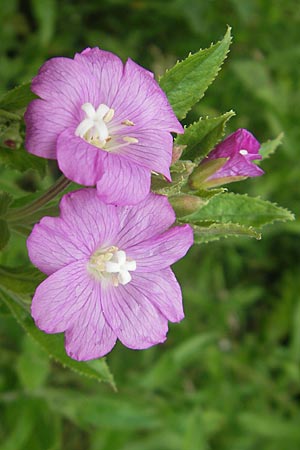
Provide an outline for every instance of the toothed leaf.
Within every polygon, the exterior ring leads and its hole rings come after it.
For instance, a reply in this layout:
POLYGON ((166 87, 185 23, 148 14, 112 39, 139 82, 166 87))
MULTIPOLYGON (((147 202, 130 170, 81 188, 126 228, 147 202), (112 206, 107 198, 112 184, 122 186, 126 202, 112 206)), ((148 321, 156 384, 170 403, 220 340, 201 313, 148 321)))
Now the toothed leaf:
POLYGON ((227 121, 235 115, 234 111, 230 111, 217 117, 209 118, 202 118, 198 121, 187 127, 184 134, 177 137, 176 144, 181 145, 186 145, 186 148, 183 153, 183 157, 198 163, 210 152, 222 138, 224 134, 227 121))
POLYGON ((196 53, 189 56, 184 60, 178 63, 172 68, 164 74, 160 80, 160 85, 166 94, 175 113, 179 119, 183 119, 194 104, 198 102, 203 96, 208 87, 216 77, 225 58, 228 52, 231 41, 230 27, 228 29, 223 39, 207 49, 201 50, 196 53))
POLYGON ((259 228, 267 224, 273 223, 275 221, 286 221, 294 219, 294 215, 287 210, 267 201, 257 198, 252 198, 245 195, 230 193, 224 193, 224 194, 213 197, 208 204, 194 213, 183 218, 184 221, 201 226, 207 222, 215 223, 233 223, 245 226, 259 228))

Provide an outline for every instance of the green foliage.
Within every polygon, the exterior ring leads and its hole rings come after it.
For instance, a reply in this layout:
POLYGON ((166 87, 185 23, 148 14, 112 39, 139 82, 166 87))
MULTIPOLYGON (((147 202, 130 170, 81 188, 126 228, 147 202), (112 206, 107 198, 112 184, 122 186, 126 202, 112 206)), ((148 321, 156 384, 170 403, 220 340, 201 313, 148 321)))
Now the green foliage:
POLYGON ((261 238, 261 234, 251 227, 229 222, 224 224, 215 223, 207 222, 209 223, 204 223, 192 225, 194 233, 194 240, 195 244, 201 244, 210 242, 218 240, 222 238, 235 237, 242 237, 244 236, 259 239, 261 238))
POLYGON ((200 118, 200 120, 187 127, 184 134, 177 136, 176 143, 180 145, 186 145, 186 148, 184 152, 184 158, 194 161, 198 163, 212 150, 221 139, 223 137, 227 121, 235 115, 234 111, 230 111, 220 116, 211 118, 200 118))
POLYGON ((283 133, 280 133, 275 139, 271 140, 269 140, 261 145, 259 152, 262 156, 263 159, 269 158, 282 143, 283 135, 283 133))
POLYGON ((9 228, 7 222, 3 219, 0 218, 0 250, 1 250, 5 247, 8 242, 10 237, 10 233, 9 228))
MULTIPOLYGON (((194 248, 175 268, 183 293, 186 318, 181 324, 171 325, 167 343, 140 353, 117 346, 108 357, 109 365, 116 376, 119 391, 116 395, 109 386, 62 368, 52 360, 48 374, 46 352, 22 332, 5 305, 0 302, 0 340, 2 344, 0 366, 0 434, 1 450, 200 450, 251 450, 255 448, 266 450, 299 450, 300 318, 299 220, 292 223, 266 229, 263 240, 223 240, 194 248)), ((264 177, 229 186, 230 190, 275 201, 299 214, 299 155, 300 69, 299 60, 300 22, 296 0, 266 2, 262 0, 225 0, 216 7, 215 1, 169 0, 165 2, 99 1, 58 2, 54 0, 31 0, 26 7, 15 0, 1 3, 0 15, 1 87, 3 91, 31 79, 47 58, 59 55, 71 56, 85 47, 97 45, 115 52, 125 59, 129 56, 158 75, 186 56, 187 49, 196 53, 200 45, 208 47, 212 39, 221 36, 228 22, 233 26, 235 39, 230 60, 206 95, 187 115, 186 124, 197 122, 199 117, 217 118, 234 106, 238 115, 226 125, 228 134, 241 126, 249 129, 262 143, 271 137, 278 137, 262 146, 264 177), (274 158, 268 158, 282 130, 285 135, 282 146, 274 158)), ((19 166, 19 172, 10 169, 25 157, 22 145, 24 134, 20 121, 25 104, 20 94, 20 102, 15 98, 0 107, 0 164, 0 188, 14 195, 13 207, 20 208, 34 200, 53 183, 53 178, 47 176, 42 180, 27 170, 34 162, 19 166)), ((229 222, 217 223, 203 222, 194 226, 196 238, 207 242, 218 236, 231 235, 255 232, 254 228, 229 222)), ((13 229, 11 239, 0 256, 1 264, 19 265, 26 262, 25 241, 13 229)), ((187 173, 178 180, 174 171, 172 196, 197 195, 207 209, 224 190, 183 192, 187 173)), ((14 299, 29 301, 30 292, 39 280, 21 282, 6 272, 0 272, 0 281, 9 279, 7 286, 15 286, 14 299)), ((206 147, 198 144, 196 135, 191 157, 206 147)), ((160 178, 160 190, 170 185, 160 178)), ((179 106, 182 114, 193 105, 179 106)), ((18 229, 26 227, 19 220, 18 229)))
POLYGON ((251 198, 246 195, 242 195, 231 193, 225 193, 220 196, 215 196, 207 205, 195 212, 181 219, 195 224, 210 223, 215 222, 224 224, 231 223, 235 223, 244 226, 252 226, 259 228, 269 223, 273 223, 275 221, 282 221, 293 220, 294 216, 289 211, 269 202, 256 198, 251 198))
POLYGON ((104 381, 114 386, 112 375, 111 375, 104 359, 94 361, 88 363, 75 361, 67 356, 65 352, 63 337, 61 334, 51 335, 44 333, 37 328, 29 314, 28 311, 20 306, 22 303, 17 295, 0 287, 1 298, 9 309, 18 322, 33 339, 57 362, 83 376, 96 379, 98 381, 104 381))
POLYGON ((31 82, 20 85, 4 94, 0 98, 0 109, 10 112, 15 113, 27 107, 28 103, 36 97, 36 95, 32 93, 30 88, 31 82))
POLYGON ((223 62, 227 55, 231 41, 230 27, 222 40, 209 48, 190 55, 183 61, 177 63, 172 69, 168 70, 164 76, 160 80, 160 85, 166 94, 173 109, 178 118, 183 119, 194 104, 200 100, 209 86, 217 75, 223 62))
POLYGON ((0 146, 0 161, 3 165, 17 170, 21 172, 24 172, 30 169, 38 172, 41 176, 45 176, 47 167, 47 160, 43 158, 38 157, 29 153, 22 148, 13 149, 1 148, 0 146))

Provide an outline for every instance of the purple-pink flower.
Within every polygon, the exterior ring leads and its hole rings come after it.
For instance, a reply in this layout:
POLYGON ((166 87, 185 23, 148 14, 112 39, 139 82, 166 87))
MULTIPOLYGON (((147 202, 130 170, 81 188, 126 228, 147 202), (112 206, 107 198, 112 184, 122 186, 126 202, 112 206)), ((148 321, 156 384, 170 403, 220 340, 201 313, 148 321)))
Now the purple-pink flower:
POLYGON ((48 333, 58 333, 65 332, 65 347, 69 356, 78 360, 87 360, 100 357, 108 353, 113 347, 118 339, 126 346, 133 349, 143 349, 165 341, 168 328, 168 321, 178 322, 184 317, 180 287, 170 267, 174 262, 183 257, 193 242, 193 234, 190 225, 172 226, 175 220, 175 214, 166 197, 150 193, 138 206, 121 206, 107 205, 100 200, 95 189, 85 189, 65 195, 60 202, 60 217, 44 217, 34 228, 27 242, 30 259, 39 269, 48 275, 47 279, 38 286, 32 300, 32 315, 38 328, 48 333))
POLYGON ((206 181, 216 180, 223 184, 231 181, 235 181, 241 178, 248 177, 253 177, 262 175, 265 172, 251 161, 258 160, 263 157, 259 154, 260 144, 252 134, 247 129, 238 129, 237 131, 231 134, 220 143, 210 152, 208 156, 203 162, 204 163, 221 158, 227 158, 222 167, 218 169, 215 173, 208 177, 206 181))
POLYGON ((153 74, 128 59, 125 65, 115 54, 95 48, 87 48, 72 59, 58 56, 46 62, 32 82, 32 91, 40 97, 30 103, 25 115, 27 129, 25 146, 28 151, 44 158, 57 159, 59 167, 66 177, 87 187, 96 185, 100 196, 107 203, 122 204, 136 204, 149 193, 151 171, 159 172, 170 180, 169 168, 171 163, 173 140, 171 132, 182 133, 183 129, 172 110, 166 96, 154 79, 153 74))

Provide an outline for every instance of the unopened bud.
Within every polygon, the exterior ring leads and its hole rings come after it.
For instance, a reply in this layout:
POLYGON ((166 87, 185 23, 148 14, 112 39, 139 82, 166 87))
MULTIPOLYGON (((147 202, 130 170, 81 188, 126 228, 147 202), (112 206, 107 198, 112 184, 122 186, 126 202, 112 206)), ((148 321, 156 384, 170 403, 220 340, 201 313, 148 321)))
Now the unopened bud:
POLYGON ((177 217, 183 217, 187 215, 191 214, 198 210, 199 208, 205 204, 204 200, 196 196, 187 194, 180 194, 178 195, 171 196, 170 195, 169 200, 172 206, 173 207, 177 217))

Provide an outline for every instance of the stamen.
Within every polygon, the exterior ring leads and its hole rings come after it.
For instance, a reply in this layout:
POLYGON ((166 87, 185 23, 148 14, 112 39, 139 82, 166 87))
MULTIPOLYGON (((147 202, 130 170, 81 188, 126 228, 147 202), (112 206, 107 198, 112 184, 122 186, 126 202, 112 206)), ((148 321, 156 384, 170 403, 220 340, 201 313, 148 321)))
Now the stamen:
POLYGON ((90 259, 88 266, 88 270, 97 280, 102 281, 106 280, 111 282, 114 286, 118 286, 120 284, 124 285, 130 282, 132 278, 129 271, 136 271, 136 261, 128 259, 125 251, 120 250, 116 247, 111 247, 106 249, 96 251, 90 259))
POLYGON ((138 139, 134 138, 135 137, 126 136, 122 138, 124 139, 123 140, 126 142, 131 143, 137 143, 139 142, 138 139))
POLYGON ((114 109, 110 108, 104 116, 103 118, 104 122, 106 122, 107 123, 111 121, 114 116, 115 112, 114 109))
POLYGON ((134 122, 131 121, 127 119, 121 122, 122 125, 130 126, 134 126, 135 125, 134 122))

